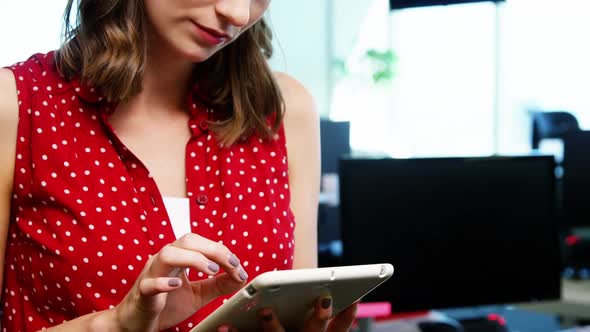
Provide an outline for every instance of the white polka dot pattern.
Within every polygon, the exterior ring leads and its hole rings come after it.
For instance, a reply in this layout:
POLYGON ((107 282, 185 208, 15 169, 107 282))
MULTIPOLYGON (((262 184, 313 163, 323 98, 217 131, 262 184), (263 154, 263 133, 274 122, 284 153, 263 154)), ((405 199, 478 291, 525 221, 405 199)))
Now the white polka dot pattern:
MULTIPOLYGON (((93 88, 82 85, 76 80, 66 81, 54 70, 53 53, 35 55, 25 62, 10 67, 16 77, 20 115, 12 206, 13 210, 8 239, 4 280, 2 330, 7 331, 25 331, 42 329, 82 315, 114 306, 123 298, 148 258, 166 244, 175 240, 159 191, 145 166, 119 140, 108 123, 108 115, 114 107, 103 100, 93 88)), ((186 170, 188 196, 191 202, 191 231, 226 245, 242 259, 244 268, 251 277, 270 270, 292 268, 294 244, 294 217, 289 207, 290 202, 284 132, 282 128, 273 141, 264 141, 254 136, 231 147, 220 147, 206 125, 211 113, 202 110, 190 98, 191 117, 189 124, 194 136, 187 145, 186 170)), ((187 331, 223 302, 220 298, 169 331, 187 331)), ((188 274, 195 280, 206 277, 196 272, 188 274)))

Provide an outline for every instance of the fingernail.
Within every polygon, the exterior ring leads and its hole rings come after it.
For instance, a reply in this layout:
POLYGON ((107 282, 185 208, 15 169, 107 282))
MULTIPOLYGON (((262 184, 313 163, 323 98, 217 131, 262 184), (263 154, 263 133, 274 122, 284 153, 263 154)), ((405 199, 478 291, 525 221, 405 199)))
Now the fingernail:
POLYGON ((225 326, 220 326, 222 327, 219 327, 217 331, 220 332, 229 332, 229 327, 225 326))
POLYGON ((331 306, 332 300, 333 299, 329 297, 321 300, 321 306, 323 309, 327 309, 331 306))
POLYGON ((178 278, 173 278, 168 280, 168 285, 171 287, 176 287, 180 285, 181 284, 181 280, 178 278))
POLYGON ((237 257, 233 254, 230 254, 229 259, 229 263, 234 267, 238 267, 239 265, 239 261, 237 257))
POLYGON ((208 269, 214 273, 216 273, 218 272, 220 268, 219 265, 214 262, 211 262, 211 260, 208 264, 208 269))
POLYGON ((240 268, 239 272, 238 273, 239 276, 242 281, 246 281, 248 279, 248 275, 243 268, 240 268))
POLYGON ((269 322, 273 320, 273 316, 272 313, 267 314, 263 315, 263 317, 262 317, 265 322, 269 322))

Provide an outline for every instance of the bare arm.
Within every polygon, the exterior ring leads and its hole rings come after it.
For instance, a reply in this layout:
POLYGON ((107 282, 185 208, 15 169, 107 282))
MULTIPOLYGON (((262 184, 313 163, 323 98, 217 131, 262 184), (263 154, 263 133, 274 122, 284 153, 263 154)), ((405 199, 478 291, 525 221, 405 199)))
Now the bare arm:
POLYGON ((14 166, 18 117, 18 108, 15 83, 12 73, 8 70, 4 69, 0 69, 0 268, 0 285, 2 284, 3 278, 3 270, 5 258, 5 253, 10 214, 10 208, 14 166))
POLYGON ((319 117, 312 96, 299 82, 285 74, 276 73, 276 77, 285 100, 286 111, 284 123, 286 136, 289 165, 289 177, 291 192, 291 207, 296 219, 294 269, 317 267, 317 216, 320 182, 320 150, 319 117))
MULTIPOLYGON (((289 177, 291 192, 291 207, 296 219, 294 269, 317 267, 317 215, 320 181, 320 150, 319 117, 312 97, 300 83, 286 75, 278 73, 276 76, 285 99, 286 111, 284 123, 287 142, 289 165, 289 177)), ((322 304, 326 298, 321 298, 316 302, 312 317, 306 321, 305 331, 325 331, 329 332, 344 331, 349 331, 355 318, 357 307, 357 302, 330 319, 333 311, 330 303, 327 308, 322 304)), ((275 319, 276 315, 272 315, 270 320, 263 318, 269 311, 260 311, 261 323, 265 331, 284 331, 280 321, 275 319)))

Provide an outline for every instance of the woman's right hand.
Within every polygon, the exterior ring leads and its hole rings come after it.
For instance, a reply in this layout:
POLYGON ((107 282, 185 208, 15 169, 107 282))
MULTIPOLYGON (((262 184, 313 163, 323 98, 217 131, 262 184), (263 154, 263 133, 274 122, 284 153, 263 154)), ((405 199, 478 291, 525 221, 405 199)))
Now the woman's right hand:
POLYGON ((219 296, 239 290, 246 283, 247 275, 241 266, 238 258, 225 246, 195 234, 187 234, 172 243, 165 246, 155 255, 150 258, 134 284, 121 303, 111 310, 109 318, 104 318, 116 323, 113 330, 130 332, 139 331, 158 331, 174 326, 189 317, 206 304, 219 296), (188 267, 209 275, 209 278, 191 283, 183 271, 188 267), (225 269, 226 273, 216 275, 220 269, 225 269))

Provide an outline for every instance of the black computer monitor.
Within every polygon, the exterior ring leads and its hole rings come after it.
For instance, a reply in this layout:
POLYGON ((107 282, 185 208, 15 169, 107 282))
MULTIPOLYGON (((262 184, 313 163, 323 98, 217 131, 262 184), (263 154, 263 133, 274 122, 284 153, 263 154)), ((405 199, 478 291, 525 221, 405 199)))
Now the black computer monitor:
POLYGON ((563 193, 562 197, 563 215, 563 221, 562 225, 565 230, 573 228, 584 227, 590 227, 590 155, 590 131, 578 131, 566 134, 563 139, 564 151, 562 164, 563 168, 562 187, 563 193))
POLYGON ((365 297, 363 301, 389 301, 394 312, 404 312, 478 305, 524 302, 539 299, 556 299, 560 297, 561 263, 558 232, 554 217, 555 180, 554 175, 554 158, 546 156, 523 157, 344 160, 340 164, 343 251, 341 264, 359 264, 389 262, 396 268, 392 279, 365 297))
MULTIPOLYGON (((350 142, 350 123, 345 121, 334 121, 327 119, 322 119, 320 123, 321 147, 321 166, 322 176, 326 176, 338 174, 339 161, 342 157, 350 155, 351 151, 350 142)), ((339 239, 340 229, 340 210, 338 206, 330 204, 321 203, 318 209, 318 262, 319 266, 331 266, 335 265, 335 257, 338 256, 341 250, 339 239)), ((322 185, 322 192, 329 190, 322 185)))
POLYGON ((351 150, 350 143, 350 123, 345 121, 333 121, 326 119, 321 119, 320 124, 321 148, 321 170, 322 174, 333 173, 338 173, 338 167, 340 158, 350 154, 351 150))

